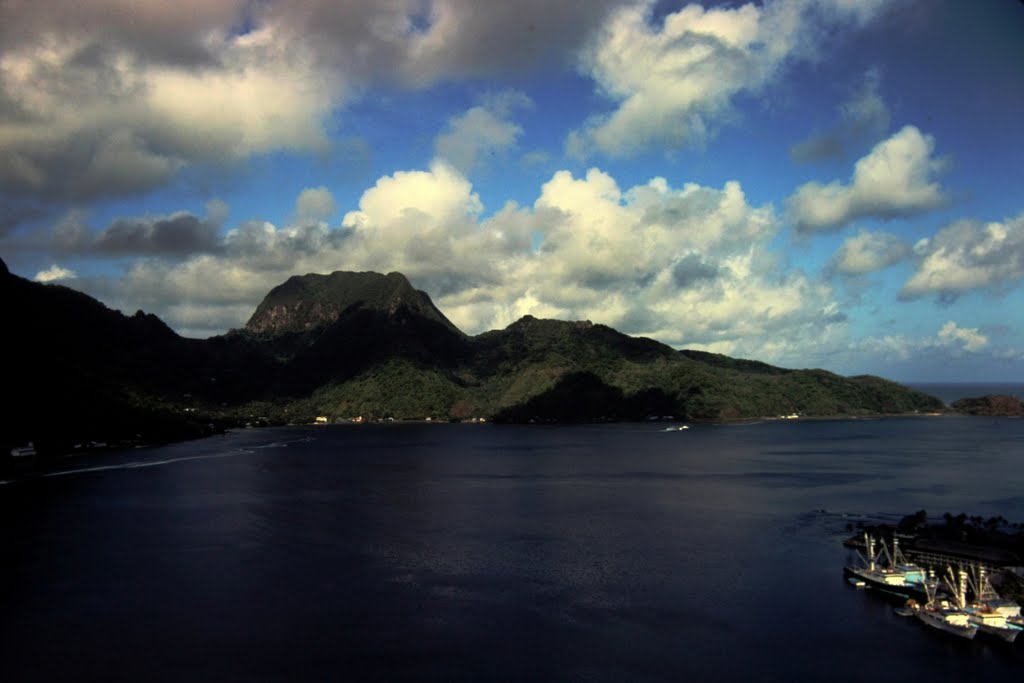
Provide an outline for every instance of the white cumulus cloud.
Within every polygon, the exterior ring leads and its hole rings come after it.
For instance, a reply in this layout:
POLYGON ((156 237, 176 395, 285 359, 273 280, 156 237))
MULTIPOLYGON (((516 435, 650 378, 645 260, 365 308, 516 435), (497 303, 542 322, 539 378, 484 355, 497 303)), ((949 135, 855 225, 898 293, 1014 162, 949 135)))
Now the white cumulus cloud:
POLYGON ((54 264, 49 268, 39 272, 35 275, 34 279, 39 282, 46 283, 63 280, 73 279, 77 277, 76 273, 72 270, 54 264))
POLYGON ((761 4, 708 8, 692 2, 654 24, 654 2, 649 0, 618 8, 580 56, 580 70, 594 80, 600 92, 618 105, 611 114, 594 116, 570 136, 567 146, 570 153, 582 157, 594 149, 613 156, 627 156, 655 146, 674 148, 701 145, 722 120, 731 117, 733 99, 743 93, 756 93, 767 87, 790 60, 807 58, 816 52, 818 37, 828 28, 869 21, 888 3, 880 0, 860 4, 841 0, 769 0, 761 4))
POLYGON ((939 341, 944 344, 959 347, 966 351, 971 352, 977 351, 987 346, 989 342, 988 338, 979 332, 978 328, 965 328, 959 327, 954 321, 948 321, 940 330, 937 335, 939 341))
POLYGON ((1024 212, 1014 218, 999 222, 984 223, 972 220, 960 220, 942 229, 933 238, 920 240, 913 248, 919 261, 916 271, 902 287, 901 297, 911 298, 934 294, 948 299, 972 290, 1000 290, 1024 279, 1024 212))
POLYGON ((176 264, 149 259, 136 261, 122 278, 107 281, 97 292, 109 303, 127 310, 146 309, 165 317, 172 326, 193 335, 211 334, 242 325, 267 290, 296 273, 348 270, 400 271, 429 294, 452 321, 471 334, 504 327, 525 314, 564 319, 588 319, 673 344, 797 365, 807 362, 799 350, 812 338, 817 344, 841 331, 845 319, 827 286, 780 262, 770 245, 782 225, 771 206, 752 206, 739 183, 731 180, 718 188, 689 183, 675 188, 663 177, 623 189, 612 175, 594 167, 581 176, 558 170, 541 186, 531 207, 510 202, 488 216, 471 182, 454 167, 437 160, 428 169, 397 172, 380 178, 334 229, 321 222, 279 227, 264 221, 249 221, 229 229, 216 253, 198 254, 176 264))
POLYGON ((826 185, 813 181, 800 186, 787 201, 787 209, 798 231, 807 232, 836 230, 856 220, 869 217, 891 219, 916 215, 937 208, 946 201, 945 195, 934 177, 945 165, 943 161, 933 157, 934 139, 921 133, 916 127, 908 125, 873 148, 870 153, 856 162, 850 184, 834 181, 826 185))
POLYGON ((889 233, 860 230, 856 235, 845 240, 834 255, 831 264, 832 270, 847 275, 861 275, 881 270, 906 259, 911 253, 911 247, 896 235, 889 233))

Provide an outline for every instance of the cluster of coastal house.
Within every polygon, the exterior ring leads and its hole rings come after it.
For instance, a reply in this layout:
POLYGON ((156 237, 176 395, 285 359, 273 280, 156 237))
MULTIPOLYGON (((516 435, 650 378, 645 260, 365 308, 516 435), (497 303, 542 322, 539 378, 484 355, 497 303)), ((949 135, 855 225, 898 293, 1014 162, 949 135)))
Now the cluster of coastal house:
MULTIPOLYGON (((397 421, 393 417, 389 417, 378 419, 367 418, 361 415, 347 418, 331 418, 322 415, 315 417, 313 424, 317 425, 340 424, 361 424, 374 422, 379 423, 392 423, 397 421)), ((488 420, 483 417, 474 417, 461 420, 464 423, 484 423, 488 420)), ((436 422, 430 415, 421 420, 401 420, 404 422, 436 422)), ((436 420, 439 422, 446 422, 449 420, 436 420)))
POLYGON ((845 567, 844 572, 852 585, 859 588, 869 588, 899 599, 903 604, 896 612, 903 616, 913 616, 929 627, 971 640, 978 632, 1012 643, 1024 629, 1024 617, 1019 604, 1001 597, 993 587, 990 578, 996 571, 1020 572, 1019 559, 1011 553, 996 549, 969 548, 961 544, 921 539, 906 555, 901 548, 898 537, 894 535, 888 543, 865 532, 862 544, 847 542, 848 546, 855 547, 861 563, 845 567))

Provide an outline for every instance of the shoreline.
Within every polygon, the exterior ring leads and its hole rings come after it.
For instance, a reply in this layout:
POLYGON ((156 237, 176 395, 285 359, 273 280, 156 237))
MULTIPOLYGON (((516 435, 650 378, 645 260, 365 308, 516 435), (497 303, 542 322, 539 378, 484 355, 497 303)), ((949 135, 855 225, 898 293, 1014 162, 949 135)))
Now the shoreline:
POLYGON ((0 460, 0 485, 8 485, 24 480, 42 476, 61 468, 60 465, 87 461, 94 458, 139 450, 148 450, 165 446, 225 436, 230 433, 279 428, 329 428, 396 427, 417 425, 510 426, 575 427, 593 425, 647 425, 656 426, 686 424, 692 426, 737 426, 769 423, 792 424, 803 422, 850 421, 866 421, 891 419, 924 418, 1021 419, 1016 415, 1000 416, 975 415, 948 410, 941 412, 914 412, 847 415, 775 416, 717 419, 713 420, 677 418, 638 420, 599 419, 586 421, 559 421, 551 420, 519 422, 484 420, 429 420, 425 419, 342 421, 329 423, 303 422, 280 424, 238 425, 223 425, 208 433, 183 438, 146 442, 115 444, 62 453, 14 457, 8 454, 0 460))

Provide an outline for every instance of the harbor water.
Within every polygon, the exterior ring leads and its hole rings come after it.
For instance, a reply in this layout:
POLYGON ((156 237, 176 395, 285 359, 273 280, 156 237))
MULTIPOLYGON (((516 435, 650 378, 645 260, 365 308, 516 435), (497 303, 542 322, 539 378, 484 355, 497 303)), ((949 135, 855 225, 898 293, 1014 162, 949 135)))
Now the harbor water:
POLYGON ((0 679, 140 681, 363 681, 367 680, 766 681, 1010 681, 1021 677, 1024 647, 982 638, 961 642, 894 613, 892 604, 846 583, 841 567, 852 560, 841 543, 858 521, 893 521, 923 508, 936 520, 947 512, 1024 521, 1024 420, 945 416, 855 420, 783 420, 667 431, 665 423, 563 427, 429 424, 304 427, 246 430, 195 442, 61 461, 49 471, 0 484, 0 679))

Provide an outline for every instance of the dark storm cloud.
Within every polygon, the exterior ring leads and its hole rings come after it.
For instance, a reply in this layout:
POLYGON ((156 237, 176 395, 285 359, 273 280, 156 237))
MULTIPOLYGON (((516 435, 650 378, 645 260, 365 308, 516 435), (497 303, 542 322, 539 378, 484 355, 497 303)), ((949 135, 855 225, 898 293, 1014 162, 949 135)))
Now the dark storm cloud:
POLYGON ((524 70, 546 64, 570 67, 572 55, 618 0, 599 0, 551 3, 538 0, 481 3, 474 0, 394 0, 387 2, 308 0, 257 3, 250 0, 89 0, 53 0, 46 2, 0 2, 0 193, 78 203, 143 193, 163 185, 189 166, 238 162, 259 153, 278 150, 325 152, 330 142, 322 123, 358 93, 383 82, 407 88, 524 70))
POLYGON ((178 0, 172 3, 161 0, 88 0, 48 0, 44 1, 0 3, 0 42, 7 50, 38 43, 41 37, 51 36, 88 37, 93 44, 124 48, 148 61, 187 66, 195 66, 214 63, 216 58, 204 41, 206 33, 213 28, 232 25, 250 0, 178 0))
POLYGON ((681 289, 689 288, 701 282, 712 281, 719 276, 720 270, 718 266, 707 262, 698 254, 689 254, 678 261, 672 270, 673 281, 681 289))
POLYGON ((501 283, 499 279, 494 273, 479 273, 453 267, 452 271, 444 272, 430 273, 417 278, 416 284, 417 288, 428 292, 433 299, 457 294, 475 288, 487 289, 501 283))
POLYGON ((477 0, 397 0, 385 3, 360 0, 298 0, 285 3, 271 3, 261 6, 259 16, 311 41, 323 56, 363 80, 396 80, 405 85, 422 86, 441 80, 451 80, 522 71, 543 64, 554 64, 560 69, 569 66, 577 50, 605 18, 612 7, 624 4, 623 0, 521 0, 517 2, 481 2, 477 0))
POLYGON ((218 226, 191 214, 181 213, 170 217, 151 220, 117 220, 97 236, 92 244, 92 251, 105 255, 187 256, 192 254, 217 252, 221 249, 218 234, 218 226))
POLYGON ((64 255, 90 255, 119 257, 130 256, 155 257, 171 260, 183 259, 196 254, 216 254, 224 251, 218 219, 202 218, 186 212, 157 217, 117 219, 100 231, 91 229, 84 210, 71 210, 54 223, 46 227, 40 227, 7 237, 4 242, 5 248, 16 253, 51 252, 64 255))
POLYGON ((632 307, 616 321, 614 326, 618 330, 630 334, 636 334, 645 332, 649 330, 660 328, 664 323, 660 316, 647 307, 642 305, 638 305, 632 307))
POLYGON ((37 205, 21 202, 0 196, 0 238, 4 237, 13 232, 20 225, 43 218, 47 213, 42 207, 37 205))
MULTIPOLYGON (((187 164, 242 158, 254 150, 239 144, 249 102, 238 102, 241 113, 211 116, 210 96, 226 85, 252 91, 250 62, 258 68, 269 60, 233 40, 231 30, 242 16, 248 0, 180 0, 170 4, 161 0, 49 0, 45 2, 0 2, 0 159, 0 192, 50 201, 89 202, 104 198, 138 194, 162 186, 187 164)), ((298 146, 309 140, 275 132, 255 142, 257 149, 298 146)), ((314 115, 303 115, 314 106, 307 103, 285 125, 300 125, 316 119, 314 115)), ((282 114, 279 104, 274 111, 253 113, 256 117, 282 114)), ((259 93, 255 102, 267 101, 259 93)))

